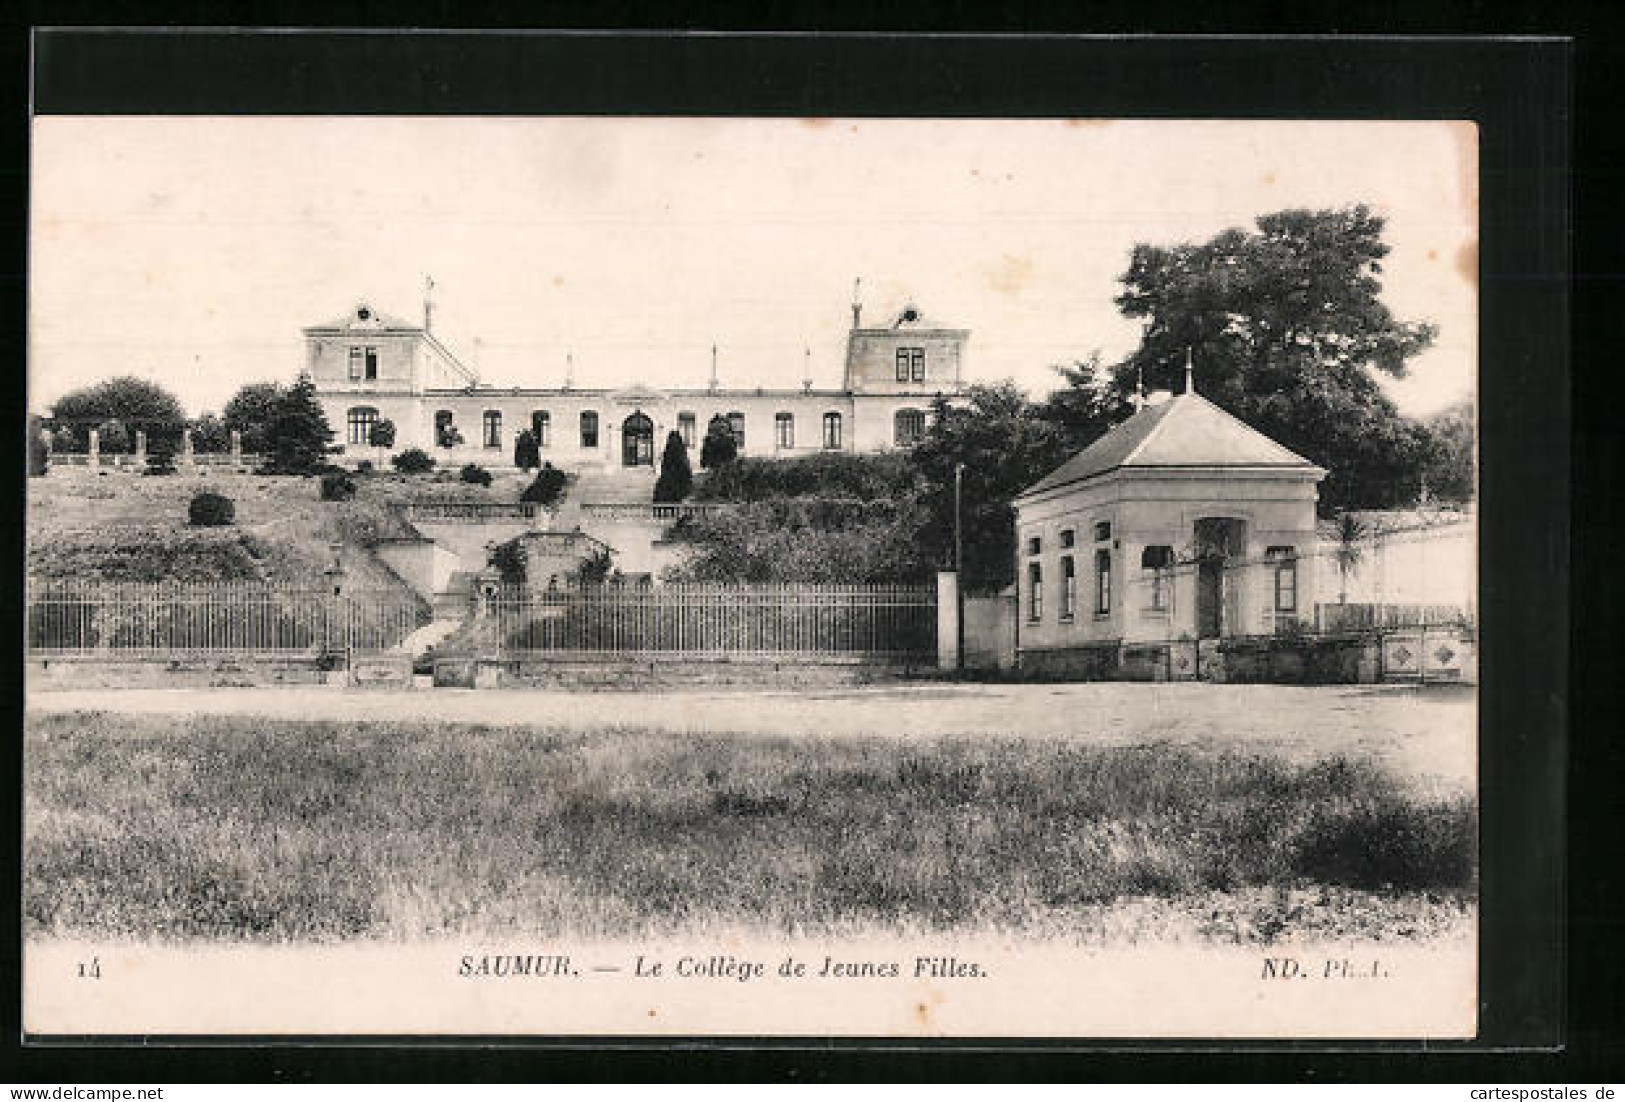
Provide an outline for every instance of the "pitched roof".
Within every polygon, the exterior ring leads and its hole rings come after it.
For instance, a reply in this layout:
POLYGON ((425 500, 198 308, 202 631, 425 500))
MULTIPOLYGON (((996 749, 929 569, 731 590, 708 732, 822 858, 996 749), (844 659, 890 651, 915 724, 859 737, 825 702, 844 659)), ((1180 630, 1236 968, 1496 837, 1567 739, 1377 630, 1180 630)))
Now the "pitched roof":
POLYGON ((353 328, 378 329, 422 329, 421 325, 377 310, 364 302, 341 316, 327 323, 306 327, 315 330, 347 330, 353 328), (363 309, 367 310, 370 316, 364 320, 358 318, 358 312, 363 309))
POLYGON ((1017 496, 1024 497, 1056 487, 1092 478, 1120 468, 1247 468, 1318 469, 1315 465, 1254 429, 1197 393, 1184 393, 1136 413, 1017 496))

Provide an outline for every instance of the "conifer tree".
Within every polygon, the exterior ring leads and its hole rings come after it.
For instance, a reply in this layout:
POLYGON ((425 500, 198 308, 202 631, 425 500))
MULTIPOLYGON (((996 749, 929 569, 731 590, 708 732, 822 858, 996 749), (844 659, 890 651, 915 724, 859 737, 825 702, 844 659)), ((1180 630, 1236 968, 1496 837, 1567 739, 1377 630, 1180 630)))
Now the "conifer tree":
POLYGON ((334 434, 315 395, 314 384, 308 375, 303 374, 276 404, 271 425, 272 457, 267 469, 269 473, 306 475, 313 473, 326 464, 328 446, 334 434))
POLYGON ((655 503, 673 503, 683 501, 692 490, 693 479, 687 448, 679 431, 670 431, 668 435, 661 461, 661 469, 654 488, 653 499, 655 503))

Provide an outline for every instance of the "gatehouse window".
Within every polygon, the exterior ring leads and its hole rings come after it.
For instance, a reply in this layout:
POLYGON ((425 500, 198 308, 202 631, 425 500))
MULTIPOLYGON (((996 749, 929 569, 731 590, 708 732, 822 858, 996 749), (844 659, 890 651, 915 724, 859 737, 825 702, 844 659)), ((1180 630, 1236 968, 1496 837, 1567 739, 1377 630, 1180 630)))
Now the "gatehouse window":
POLYGON ((349 378, 353 380, 376 380, 378 371, 378 351, 376 347, 366 346, 350 346, 349 351, 349 378))
POLYGON ((378 351, 376 347, 365 347, 364 352, 364 377, 368 380, 376 380, 378 376, 378 351))
POLYGON ((685 447, 693 449, 696 432, 696 415, 692 412, 685 411, 678 414, 678 430, 685 447))
POLYGON ((730 432, 734 439, 737 451, 742 455, 745 449, 745 414, 735 411, 727 414, 727 422, 730 432))
POLYGON ((1150 609, 1156 611, 1166 611, 1171 572, 1173 565, 1173 554, 1172 547, 1167 545, 1148 545, 1143 549, 1141 559, 1141 569, 1149 574, 1150 586, 1150 609))
POLYGON ((546 448, 550 446, 551 426, 550 412, 543 410, 538 410, 533 412, 531 420, 531 431, 538 448, 546 448))
POLYGON ((901 409, 894 414, 894 439, 897 446, 913 446, 924 436, 925 418, 923 411, 916 409, 901 409))
POLYGON ((1099 542, 1109 540, 1112 536, 1112 531, 1110 522, 1095 522, 1094 529, 1094 541, 1099 542))
POLYGON ((923 382, 925 378, 925 353, 923 348, 915 347, 902 347, 897 349, 895 354, 896 382, 923 382))
POLYGON ((1060 536, 1060 544, 1062 548, 1072 548, 1075 543, 1075 532, 1071 529, 1066 529, 1061 531, 1060 536))
POLYGON ((775 414, 775 446, 779 449, 792 449, 794 445, 794 422, 793 415, 788 412, 780 412, 775 414))
POLYGON ((458 435, 452 411, 446 410, 438 410, 435 415, 435 440, 437 445, 444 448, 451 448, 457 443, 458 435))
POLYGON ((348 364, 348 377, 352 380, 358 380, 362 378, 363 366, 362 347, 352 345, 349 349, 348 364))
POLYGON ((489 449, 502 447, 502 416, 500 411, 488 410, 483 413, 483 446, 489 449))
POLYGON ((1027 546, 1027 555, 1037 555, 1041 553, 1042 545, 1041 537, 1036 536, 1028 537, 1027 546))
POLYGON ((599 426, 598 413, 589 410, 580 413, 580 446, 584 449, 598 448, 599 426))
POLYGON ((1095 552, 1095 614, 1108 614, 1111 610, 1111 556, 1109 550, 1101 549, 1095 552))
POLYGON ((839 450, 842 446, 842 418, 839 412, 828 412, 823 415, 823 448, 830 450, 839 450))
POLYGON ((1297 568, 1295 547, 1287 545, 1278 545, 1267 548, 1266 559, 1273 565, 1275 612, 1290 613, 1297 611, 1297 568))
POLYGON ((371 407, 352 407, 347 414, 347 442, 351 445, 369 445, 373 428, 379 421, 378 411, 371 407))
POLYGON ((1040 563, 1029 563, 1028 570, 1028 598, 1029 602, 1028 617, 1031 622, 1037 622, 1041 619, 1043 603, 1042 588, 1042 569, 1040 563))
POLYGON ((1075 570, 1073 557, 1069 555, 1061 558, 1062 582, 1060 616, 1061 620, 1070 620, 1074 618, 1076 587, 1075 570))

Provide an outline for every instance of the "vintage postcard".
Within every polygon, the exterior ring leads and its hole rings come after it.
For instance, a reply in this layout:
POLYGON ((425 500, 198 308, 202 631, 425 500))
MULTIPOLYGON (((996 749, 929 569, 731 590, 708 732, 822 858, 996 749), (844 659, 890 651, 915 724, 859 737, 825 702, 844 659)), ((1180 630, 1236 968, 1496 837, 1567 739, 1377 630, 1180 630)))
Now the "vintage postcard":
POLYGON ((45 116, 33 120, 30 230, 23 1021, 30 1034, 1469 1039, 1478 1032, 1477 512, 1478 131, 1471 122, 1015 119, 45 116))

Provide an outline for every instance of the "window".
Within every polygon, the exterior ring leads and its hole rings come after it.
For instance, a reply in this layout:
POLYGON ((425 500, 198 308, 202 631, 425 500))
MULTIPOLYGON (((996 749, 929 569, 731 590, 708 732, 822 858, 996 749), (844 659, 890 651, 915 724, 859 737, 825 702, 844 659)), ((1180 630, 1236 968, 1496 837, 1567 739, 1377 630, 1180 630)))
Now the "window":
POLYGON ((378 351, 376 347, 366 347, 364 351, 365 369, 365 380, 376 380, 378 376, 378 351))
POLYGON ((794 422, 793 415, 788 412, 780 412, 775 415, 775 446, 779 449, 792 449, 794 445, 794 422))
POLYGON ((352 380, 358 380, 362 378, 363 366, 363 349, 358 346, 353 346, 349 348, 348 361, 348 377, 352 380))
POLYGON ((579 421, 580 429, 580 446, 585 449, 598 448, 599 422, 597 412, 588 410, 581 413, 579 421))
POLYGON ((1297 578, 1296 551, 1293 546, 1270 546, 1266 553, 1266 559, 1273 564, 1275 612, 1292 613, 1297 611, 1297 578))
POLYGON ((372 429, 378 423, 379 415, 376 409, 369 407, 354 407, 347 412, 347 442, 351 445, 369 445, 372 429))
POLYGON ((1040 537, 1036 536, 1028 537, 1027 546, 1027 555, 1037 555, 1041 553, 1042 545, 1040 537))
POLYGON ((435 413, 435 441, 438 446, 448 448, 455 446, 460 441, 461 436, 455 425, 453 412, 447 410, 440 410, 435 413))
POLYGON ((691 449, 694 445, 696 430, 696 415, 692 412, 680 412, 678 416, 678 430, 685 446, 691 449))
POLYGON ((915 382, 925 382, 925 357, 924 350, 920 348, 912 348, 910 352, 911 380, 915 382))
POLYGON ((839 412, 828 412, 823 415, 823 448, 831 450, 837 450, 842 448, 842 418, 839 412))
POLYGON ((924 436, 925 416, 922 411, 915 409, 903 409, 897 411, 894 417, 894 440, 897 446, 913 446, 924 436))
POLYGON ((1097 522, 1094 526, 1094 541, 1099 542, 1112 539, 1112 531, 1110 522, 1097 522))
POLYGON ((1172 547, 1165 545, 1148 545, 1142 550, 1141 563, 1142 571, 1150 573, 1150 610, 1162 611, 1167 609, 1173 559, 1172 547))
POLYGON ((1111 555, 1108 550, 1100 549, 1095 552, 1095 614, 1108 614, 1111 610, 1111 555))
POLYGON ((909 348, 898 348, 895 353, 896 367, 896 381, 901 382, 909 381, 909 348))
POLYGON ((488 410, 483 413, 483 446, 488 449, 500 448, 502 444, 502 416, 499 411, 488 410))
POLYGON ((1043 602, 1042 587, 1042 569, 1039 563, 1030 563, 1028 567, 1028 577, 1029 599, 1028 617, 1031 622, 1037 622, 1041 619, 1043 602))
POLYGON ((743 413, 735 411, 727 414, 727 422, 730 432, 733 437, 738 453, 743 454, 745 449, 745 417, 743 413))
POLYGON ((1060 618, 1064 620, 1069 620, 1073 619, 1075 608, 1076 585, 1074 561, 1073 557, 1069 555, 1061 559, 1062 580, 1060 618))
POLYGON ((1065 529, 1060 534, 1060 544, 1062 548, 1073 548, 1075 541, 1075 532, 1071 529, 1065 529))
POLYGON ((551 425, 550 412, 543 410, 538 410, 533 412, 531 420, 531 432, 539 449, 550 447, 551 425))

